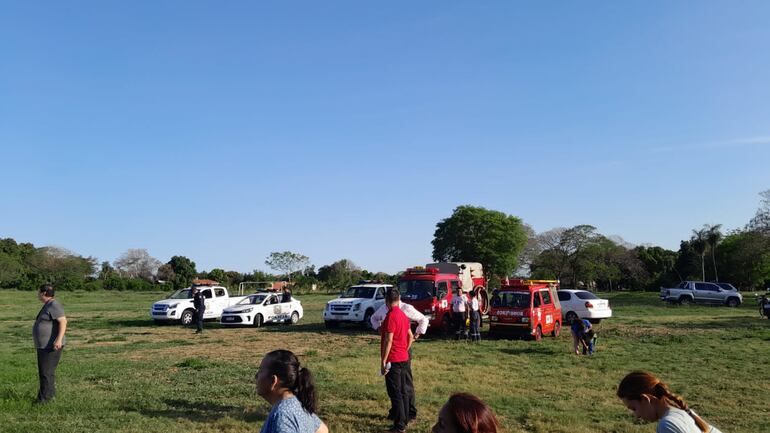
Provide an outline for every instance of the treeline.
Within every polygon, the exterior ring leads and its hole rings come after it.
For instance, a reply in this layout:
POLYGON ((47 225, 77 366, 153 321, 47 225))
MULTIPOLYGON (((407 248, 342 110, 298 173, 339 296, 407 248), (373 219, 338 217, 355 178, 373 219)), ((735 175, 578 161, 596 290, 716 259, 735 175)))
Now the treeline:
MULTIPOLYGON (((754 217, 742 228, 723 233, 721 225, 706 225, 692 232, 689 239, 682 240, 678 252, 655 246, 633 246, 620 239, 601 235, 592 225, 580 225, 569 228, 557 228, 538 234, 517 217, 479 207, 459 206, 451 216, 437 223, 433 241, 433 259, 439 261, 462 261, 481 262, 492 287, 497 287, 505 276, 513 276, 562 280, 562 287, 581 287, 598 290, 656 290, 662 286, 670 286, 685 280, 728 281, 743 290, 760 289, 770 285, 770 190, 761 193, 761 204, 754 217)), ((307 256, 289 251, 271 253, 264 262, 275 274, 260 270, 244 273, 217 268, 210 271, 198 271, 194 262, 185 256, 173 256, 165 263, 153 257, 145 249, 129 249, 113 262, 101 262, 57 247, 37 247, 8 238, 0 240, 0 288, 32 290, 44 283, 52 283, 60 290, 161 290, 186 287, 196 278, 211 279, 233 288, 243 282, 288 280, 297 291, 313 288, 324 291, 337 291, 363 279, 394 283, 399 276, 361 269, 350 260, 343 259, 316 269, 307 256)))
POLYGON ((260 270, 244 273, 217 268, 210 271, 197 271, 195 262, 184 256, 173 256, 166 264, 153 257, 144 249, 129 249, 112 263, 107 261, 99 263, 94 257, 84 257, 59 247, 36 247, 30 243, 17 243, 13 238, 0 239, 0 288, 28 290, 36 290, 42 283, 53 283, 58 290, 124 290, 141 291, 166 290, 188 287, 194 279, 208 279, 217 281, 230 288, 235 288, 242 282, 264 282, 290 280, 297 291, 314 288, 324 291, 335 291, 364 279, 395 282, 396 276, 380 272, 376 273, 361 269, 349 260, 343 259, 317 269, 310 264, 307 257, 288 252, 273 252, 264 263, 278 270, 288 271, 277 275, 260 270))

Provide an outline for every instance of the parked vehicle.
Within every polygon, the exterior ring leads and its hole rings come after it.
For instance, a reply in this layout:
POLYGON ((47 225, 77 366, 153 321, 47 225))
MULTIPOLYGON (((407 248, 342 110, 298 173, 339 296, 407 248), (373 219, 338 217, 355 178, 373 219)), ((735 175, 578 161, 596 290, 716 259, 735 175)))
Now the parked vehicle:
POLYGON ((731 307, 737 307, 743 302, 743 298, 740 292, 731 290, 726 290, 714 283, 693 281, 684 281, 675 288, 661 288, 660 295, 661 300, 682 305, 695 303, 704 304, 722 304, 731 307))
POLYGON ((378 308, 384 304, 385 300, 385 291, 393 286, 388 284, 363 282, 360 284, 352 286, 343 291, 338 298, 328 301, 323 313, 324 320, 326 328, 334 328, 338 327, 340 323, 344 322, 357 324, 364 328, 371 328, 370 318, 378 308))
POLYGON ((273 293, 258 293, 246 296, 239 302, 231 307, 225 308, 221 316, 220 321, 221 325, 250 325, 258 327, 266 323, 279 323, 296 324, 303 316, 303 308, 299 299, 293 296, 289 302, 282 302, 282 295, 273 293))
POLYGON ((549 333, 556 338, 560 335, 562 324, 562 310, 557 293, 558 281, 546 280, 509 280, 504 282, 501 288, 493 295, 489 315, 490 335, 505 332, 517 333, 529 336, 536 341, 540 341, 543 335, 549 333))
MULTIPOLYGON (((157 323, 162 322, 177 321, 184 325, 188 325, 192 323, 194 319, 194 309, 191 291, 192 287, 188 287, 176 291, 166 299, 154 303, 151 308, 150 314, 153 320, 157 323)), ((215 285, 213 286, 196 286, 206 299, 205 304, 204 320, 211 319, 219 319, 224 309, 243 300, 244 296, 234 297, 230 297, 226 287, 215 285)))
POLYGON ((479 300, 482 316, 488 312, 489 306, 486 281, 481 264, 477 263, 469 263, 452 262, 448 263, 432 263, 427 265, 410 268, 399 278, 398 285, 402 301, 411 305, 430 319, 429 329, 439 329, 446 333, 452 330, 451 307, 452 298, 458 288, 467 293, 475 291, 479 300))
POLYGON ((561 305, 564 323, 570 324, 576 318, 587 319, 593 323, 600 323, 601 319, 611 318, 612 312, 608 300, 599 298, 591 292, 583 290, 558 290, 557 293, 561 305))

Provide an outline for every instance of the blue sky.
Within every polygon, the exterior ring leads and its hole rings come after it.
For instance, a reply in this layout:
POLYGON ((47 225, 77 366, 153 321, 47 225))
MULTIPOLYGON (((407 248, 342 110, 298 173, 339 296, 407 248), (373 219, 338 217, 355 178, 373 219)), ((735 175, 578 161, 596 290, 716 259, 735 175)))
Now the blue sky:
POLYGON ((391 272, 429 261, 434 225, 460 204, 478 205, 519 216, 539 232, 559 226, 593 223, 602 233, 676 249, 680 240, 705 223, 722 223, 727 229, 743 226, 757 210, 760 191, 770 188, 770 3, 764 2, 499 2, 303 2, 5 2, 0 23, 0 236, 43 245, 55 245, 111 262, 128 248, 144 248, 164 262, 177 253, 190 257, 205 271, 215 267, 244 271, 266 268, 263 261, 270 251, 292 250, 309 256, 317 267, 345 257, 367 269, 391 272))

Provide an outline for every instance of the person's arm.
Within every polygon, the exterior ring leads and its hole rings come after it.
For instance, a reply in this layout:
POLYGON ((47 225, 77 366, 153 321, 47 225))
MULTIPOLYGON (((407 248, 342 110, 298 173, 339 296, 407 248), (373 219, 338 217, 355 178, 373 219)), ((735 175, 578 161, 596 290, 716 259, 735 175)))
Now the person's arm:
POLYGON ((65 316, 62 316, 55 320, 57 320, 59 324, 58 333, 53 345, 54 350, 61 350, 63 343, 63 339, 66 331, 67 325, 67 320, 65 316))
POLYGON ((415 340, 426 333, 428 328, 429 322, 428 318, 411 305, 407 304, 403 304, 402 310, 405 314, 412 322, 416 322, 418 324, 414 334, 414 338, 415 340))
POLYGON ((315 433, 327 433, 329 432, 328 428, 325 423, 321 422, 321 424, 319 428, 317 429, 315 433))
POLYGON ((370 322, 374 330, 379 330, 380 327, 387 313, 387 306, 383 305, 377 309, 370 319, 370 322))
POLYGON ((390 332, 385 334, 385 340, 383 345, 381 349, 381 374, 385 375, 387 371, 386 369, 387 359, 392 347, 394 333, 390 332))
POLYGON ((575 354, 579 354, 579 337, 573 332, 572 336, 573 342, 573 350, 575 354))
POLYGON ((411 329, 412 328, 409 328, 408 333, 408 345, 407 350, 409 350, 415 339, 416 339, 411 329))

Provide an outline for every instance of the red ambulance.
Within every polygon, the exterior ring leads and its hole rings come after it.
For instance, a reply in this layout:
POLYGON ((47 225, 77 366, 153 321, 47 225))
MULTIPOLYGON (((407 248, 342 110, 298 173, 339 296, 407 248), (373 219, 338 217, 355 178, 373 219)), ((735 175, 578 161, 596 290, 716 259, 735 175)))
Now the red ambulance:
POLYGON ((561 332, 562 322, 561 308, 556 291, 558 287, 558 281, 552 280, 530 280, 512 279, 510 280, 503 280, 501 288, 492 295, 490 312, 489 313, 490 335, 506 332, 518 333, 530 336, 538 342, 544 334, 550 334, 557 338, 561 332))

